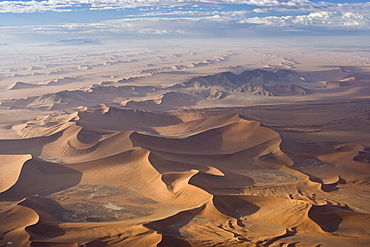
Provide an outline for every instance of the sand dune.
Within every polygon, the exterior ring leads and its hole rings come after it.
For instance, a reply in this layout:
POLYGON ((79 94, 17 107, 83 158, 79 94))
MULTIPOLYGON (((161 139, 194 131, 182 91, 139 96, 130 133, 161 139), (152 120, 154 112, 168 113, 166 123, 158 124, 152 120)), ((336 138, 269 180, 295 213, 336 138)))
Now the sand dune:
POLYGON ((5 191, 15 184, 15 183, 18 179, 24 162, 28 160, 33 156, 29 155, 3 155, 2 154, 1 159, 3 163, 1 167, 0 166, 0 171, 2 175, 2 180, 0 186, 0 192, 4 192, 5 191))
MULTIPOLYGON (((121 83, 135 82, 136 79, 132 77, 127 79, 119 80, 116 83, 110 82, 93 85, 82 89, 68 91, 66 90, 39 96, 34 96, 17 99, 4 100, 0 102, 1 106, 11 109, 27 109, 44 110, 44 111, 69 109, 80 106, 91 106, 96 104, 97 102, 112 105, 118 105, 128 108, 152 110, 169 110, 202 106, 202 104, 211 104, 215 101, 223 105, 231 105, 226 99, 230 96, 242 94, 246 94, 246 96, 302 96, 314 91, 292 83, 296 83, 300 84, 305 83, 305 79, 295 72, 291 70, 282 70, 272 71, 259 69, 257 70, 245 71, 239 74, 235 74, 231 72, 224 72, 219 74, 200 77, 195 77, 187 81, 169 87, 137 86, 122 85, 121 83)), ((12 90, 38 86, 63 85, 71 83, 75 83, 81 79, 78 78, 63 77, 44 82, 40 85, 36 85, 18 82, 10 88, 12 90)), ((329 82, 327 88, 333 88, 329 82)))
MULTIPOLYGON (((235 106, 253 105, 259 103, 279 103, 295 101, 299 96, 301 101, 321 98, 326 99, 328 94, 333 98, 341 98, 345 95, 356 98, 361 97, 366 97, 368 88, 366 89, 367 78, 365 72, 355 76, 343 78, 337 81, 316 81, 306 74, 306 79, 293 70, 280 69, 276 70, 257 69, 255 70, 247 70, 237 74, 229 71, 207 76, 194 77, 189 80, 166 87, 142 85, 138 86, 139 77, 133 77, 115 82, 104 82, 75 90, 65 90, 52 93, 5 100, 0 101, 0 107, 10 109, 24 109, 48 111, 68 110, 82 106, 92 106, 98 104, 105 104, 109 106, 118 106, 130 109, 165 111, 187 108, 197 108, 235 106), (266 96, 275 96, 270 99, 262 99, 266 96)), ((63 77, 42 86, 36 85, 43 89, 45 85, 58 84, 64 85, 78 83, 78 78, 63 77)), ((19 82, 11 89, 31 90, 34 86, 27 88, 30 84, 19 82)))
POLYGON ((72 51, 60 46, 59 50, 46 46, 32 49, 4 50, 0 71, 0 179, 0 246, 71 246, 133 246, 185 247, 244 246, 323 246, 367 246, 370 241, 369 183, 370 139, 369 127, 370 115, 368 58, 364 52, 305 48, 261 47, 265 44, 235 44, 230 38, 224 47, 213 48, 208 38, 201 47, 198 40, 192 44, 165 45, 134 43, 92 46, 74 46, 72 51))
POLYGON ((18 81, 12 85, 7 89, 11 90, 22 89, 28 88, 32 88, 40 86, 40 85, 26 83, 18 81))
POLYGON ((365 148, 358 144, 341 144, 325 150, 310 150, 311 156, 303 155, 305 161, 301 164, 292 161, 302 154, 285 154, 280 148, 282 140, 279 134, 255 121, 246 120, 237 114, 206 116, 201 112, 197 113, 175 112, 170 113, 130 110, 102 106, 96 109, 87 109, 63 117, 48 126, 40 125, 51 119, 51 116, 39 119, 28 138, 16 140, 0 140, 1 170, 0 216, 2 221, 0 245, 31 246, 235 246, 305 246, 362 246, 370 240, 369 224, 370 215, 366 207, 360 207, 349 199, 351 191, 358 190, 356 196, 368 196, 360 193, 366 188, 361 179, 368 173, 368 164, 352 160, 365 148))

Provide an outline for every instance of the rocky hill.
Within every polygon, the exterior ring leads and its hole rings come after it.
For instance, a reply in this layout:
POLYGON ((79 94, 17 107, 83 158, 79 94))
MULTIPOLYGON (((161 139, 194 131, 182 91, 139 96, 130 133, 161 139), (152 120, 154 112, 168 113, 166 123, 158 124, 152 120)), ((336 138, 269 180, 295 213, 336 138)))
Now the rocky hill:
POLYGON ((275 71, 264 70, 260 69, 252 70, 245 71, 239 74, 235 74, 231 72, 225 72, 213 75, 202 76, 200 77, 195 77, 186 82, 182 84, 187 87, 196 86, 206 87, 211 86, 222 86, 226 88, 232 88, 234 89, 249 83, 258 84, 298 84, 306 81, 305 79, 297 73, 295 71, 283 69, 275 71))

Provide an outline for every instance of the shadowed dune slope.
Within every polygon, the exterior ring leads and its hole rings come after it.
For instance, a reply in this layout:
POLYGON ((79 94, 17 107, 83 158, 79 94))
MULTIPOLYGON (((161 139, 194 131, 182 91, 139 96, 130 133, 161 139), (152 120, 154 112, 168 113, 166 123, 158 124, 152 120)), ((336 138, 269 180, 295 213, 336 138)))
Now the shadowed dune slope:
POLYGON ((280 150, 282 139, 277 132, 236 114, 207 116, 182 112, 155 112, 102 107, 94 110, 89 109, 73 114, 62 122, 34 125, 28 139, 26 130, 18 129, 26 138, 14 140, 0 140, 0 246, 133 246, 185 246, 365 246, 370 240, 370 212, 366 206, 370 199, 368 192, 369 164, 355 159, 364 149, 360 144, 347 144, 335 145, 324 150, 315 149, 286 154, 280 150))

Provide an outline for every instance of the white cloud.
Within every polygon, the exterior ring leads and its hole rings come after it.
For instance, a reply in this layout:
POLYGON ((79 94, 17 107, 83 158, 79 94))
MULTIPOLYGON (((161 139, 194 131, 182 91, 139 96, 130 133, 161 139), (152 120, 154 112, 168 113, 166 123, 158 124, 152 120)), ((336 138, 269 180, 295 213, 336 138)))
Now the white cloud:
POLYGON ((182 1, 138 0, 134 1, 116 0, 71 0, 67 1, 57 0, 46 0, 41 2, 31 1, 26 2, 18 1, 10 1, 0 2, 0 12, 15 12, 20 13, 24 12, 51 11, 72 11, 69 7, 87 4, 87 8, 96 10, 124 8, 136 5, 143 5, 136 9, 137 14, 129 16, 125 15, 126 18, 115 19, 95 22, 86 19, 86 23, 65 23, 53 25, 19 26, 0 27, 0 37, 7 37, 6 40, 15 39, 24 39, 24 37, 46 37, 51 39, 55 37, 89 38, 117 36, 144 34, 162 35, 167 34, 185 34, 225 36, 240 35, 249 31, 262 32, 272 27, 282 27, 281 30, 307 30, 322 29, 329 30, 333 29, 350 30, 370 30, 370 3, 360 4, 333 4, 324 2, 314 3, 304 0, 293 0, 287 1, 279 0, 232 0, 204 1, 196 0, 191 2, 197 4, 206 3, 210 4, 221 3, 248 3, 261 6, 261 8, 256 8, 252 11, 238 10, 228 11, 222 8, 205 7, 201 12, 199 7, 193 5, 185 6, 173 6, 174 4, 187 3, 191 1, 182 1), (304 9, 304 5, 309 6, 305 12, 309 12, 309 8, 317 9, 308 15, 296 15, 292 12, 285 16, 271 16, 248 18, 268 11, 291 10, 304 9), (336 10, 321 10, 330 7, 336 10), (314 4, 321 7, 314 8, 314 4))
POLYGON ((344 4, 330 3, 322 1, 317 3, 306 0, 46 0, 38 2, 33 0, 31 1, 4 1, 0 2, 0 13, 24 13, 50 11, 64 11, 71 10, 82 5, 86 5, 96 10, 132 8, 132 7, 145 6, 174 5, 192 5, 197 4, 199 5, 204 4, 208 5, 229 4, 243 4, 261 6, 265 6, 281 8, 287 8, 291 10, 323 9, 328 8, 360 8, 364 6, 369 6, 370 3, 348 3, 344 4))
POLYGON ((235 18, 239 17, 239 18, 243 17, 247 14, 251 12, 249 11, 221 11, 217 10, 213 11, 204 11, 191 10, 187 11, 170 11, 172 12, 156 11, 146 12, 141 14, 131 15, 126 16, 129 17, 144 17, 165 16, 204 16, 202 17, 219 15, 222 16, 227 16, 235 18))
POLYGON ((259 13, 267 13, 271 11, 267 8, 257 8, 252 10, 254 11, 252 12, 259 13))
POLYGON ((30 1, 26 2, 22 1, 4 1, 0 2, 0 13, 31 13, 35 12, 56 11, 58 12, 71 11, 65 8, 67 8, 73 6, 68 4, 67 3, 63 4, 54 3, 53 1, 44 1, 40 2, 34 1, 30 1))
POLYGON ((96 38, 97 36, 106 37, 117 35, 122 36, 126 35, 149 34, 182 34, 205 35, 218 35, 226 33, 232 35, 237 34, 244 30, 252 29, 260 31, 263 30, 260 26, 274 27, 278 26, 283 27, 312 29, 310 28, 320 27, 328 29, 360 29, 370 30, 370 21, 368 17, 352 12, 335 12, 319 11, 311 13, 307 15, 289 16, 284 16, 280 17, 274 16, 249 18, 245 18, 245 13, 236 11, 221 12, 215 12, 207 16, 200 16, 196 15, 184 17, 173 16, 161 17, 156 16, 152 17, 146 17, 124 18, 120 19, 86 23, 74 23, 51 25, 23 26, 18 26, 0 27, 0 34, 7 34, 8 36, 21 37, 29 35, 34 37, 45 35, 51 36, 66 35, 73 37, 96 38), (259 28, 255 28, 255 24, 259 24, 259 28))
POLYGON ((74 23, 54 25, 28 26, 18 26, 0 27, 0 34, 4 33, 16 35, 31 35, 35 36, 40 35, 57 35, 61 34, 73 37, 83 36, 84 37, 95 37, 98 35, 126 35, 149 34, 207 34, 221 30, 220 29, 220 23, 226 26, 233 21, 230 16, 210 15, 212 16, 199 16, 182 18, 174 17, 129 18, 128 18, 89 23, 74 23))
POLYGON ((351 28, 361 28, 370 29, 370 19, 363 15, 357 13, 349 12, 340 12, 318 11, 319 12, 314 12, 307 15, 289 16, 285 16, 279 17, 275 16, 261 17, 250 18, 240 21, 240 23, 257 24, 271 26, 296 26, 294 27, 310 26, 330 28, 342 28, 346 29, 351 28))

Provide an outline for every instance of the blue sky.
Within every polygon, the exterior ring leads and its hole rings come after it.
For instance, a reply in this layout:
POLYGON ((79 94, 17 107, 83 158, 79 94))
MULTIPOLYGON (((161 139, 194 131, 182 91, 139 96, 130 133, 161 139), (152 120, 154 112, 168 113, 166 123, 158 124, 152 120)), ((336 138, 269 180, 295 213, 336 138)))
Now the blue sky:
POLYGON ((37 41, 54 42, 63 39, 112 39, 162 37, 238 37, 286 35, 322 35, 335 34, 350 35, 357 34, 370 35, 370 2, 362 0, 328 0, 324 1, 312 0, 221 0, 214 1, 190 0, 136 0, 132 1, 126 0, 38 0, 36 1, 0 1, 0 43, 9 43, 27 40, 31 42, 37 41))

